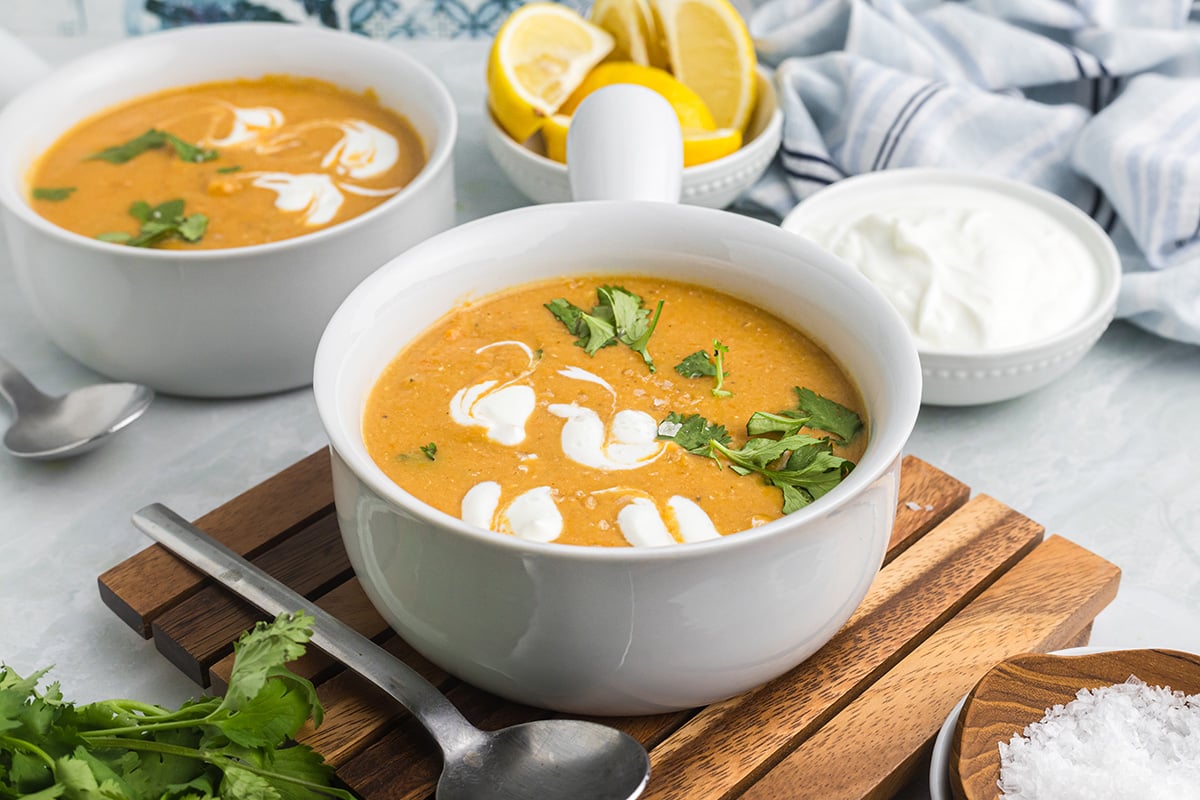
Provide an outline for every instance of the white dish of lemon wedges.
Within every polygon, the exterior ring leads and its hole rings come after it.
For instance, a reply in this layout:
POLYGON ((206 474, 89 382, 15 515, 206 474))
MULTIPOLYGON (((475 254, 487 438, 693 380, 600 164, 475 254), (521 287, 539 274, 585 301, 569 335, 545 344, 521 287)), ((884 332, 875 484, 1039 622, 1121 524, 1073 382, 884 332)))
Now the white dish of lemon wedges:
MULTIPOLYGON (((728 0, 596 0, 588 20, 563 5, 537 2, 522 6, 507 19, 495 38, 488 64, 488 110, 485 134, 490 152, 517 189, 536 203, 561 202, 572 199, 566 165, 566 141, 572 113, 586 95, 605 86, 624 83, 638 84, 661 94, 677 113, 683 133, 684 164, 681 202, 723 209, 762 175, 780 145, 782 116, 770 76, 757 65, 753 46, 742 18, 728 0)), ((628 130, 629 147, 638 147, 639 130, 628 130)))

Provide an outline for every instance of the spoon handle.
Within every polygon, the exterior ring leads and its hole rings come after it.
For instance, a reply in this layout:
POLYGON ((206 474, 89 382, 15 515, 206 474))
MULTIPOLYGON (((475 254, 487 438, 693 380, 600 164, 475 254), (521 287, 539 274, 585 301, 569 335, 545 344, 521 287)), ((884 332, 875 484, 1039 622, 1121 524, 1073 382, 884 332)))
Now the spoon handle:
POLYGON ((17 413, 22 408, 31 409, 46 400, 46 395, 40 391, 13 365, 0 355, 0 396, 4 397, 17 413))
POLYGON ((366 637, 360 634, 161 504, 152 504, 132 514, 133 525, 175 554, 262 610, 273 615, 303 611, 313 617, 311 642, 386 692, 407 708, 433 736, 447 757, 479 740, 483 734, 471 725, 442 693, 418 673, 366 637))

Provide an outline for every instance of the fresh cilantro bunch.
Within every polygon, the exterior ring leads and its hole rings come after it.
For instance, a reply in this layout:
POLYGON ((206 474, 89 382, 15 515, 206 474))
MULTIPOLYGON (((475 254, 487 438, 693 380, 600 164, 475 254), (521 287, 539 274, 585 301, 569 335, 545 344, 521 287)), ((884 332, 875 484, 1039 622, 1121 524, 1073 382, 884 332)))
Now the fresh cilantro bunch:
POLYGON ((661 315, 663 302, 659 301, 654 312, 644 307, 642 297, 621 287, 605 285, 597 289, 598 302, 589 313, 562 298, 557 298, 543 305, 578 339, 574 342, 592 356, 602 348, 620 343, 626 345, 639 354, 651 373, 656 372, 656 367, 646 347, 661 315))
POLYGON ((311 800, 329 796, 354 800, 348 791, 332 786, 333 771, 311 747, 288 743, 310 716, 318 726, 324 714, 311 683, 287 669, 286 664, 302 655, 311 632, 309 615, 282 615, 247 632, 235 646, 236 658, 226 695, 189 701, 175 711, 132 700, 107 700, 79 706, 64 700, 57 681, 40 693, 36 687, 45 670, 24 679, 6 667, 0 667, 0 798, 24 797, 30 800, 112 798, 139 800, 223 798, 227 800, 311 800))
POLYGON ((726 460, 731 470, 740 475, 758 474, 769 484, 780 489, 783 496, 782 513, 789 514, 809 504, 834 488, 855 467, 852 461, 833 454, 833 440, 801 433, 800 428, 819 429, 839 438, 838 444, 847 444, 856 437, 863 425, 856 412, 806 389, 797 387, 798 407, 776 413, 756 412, 747 423, 748 439, 740 449, 732 447, 732 439, 724 426, 711 424, 700 415, 683 416, 673 412, 659 424, 658 438, 672 441, 692 453, 714 459, 719 464, 726 460), (765 434, 780 434, 779 439, 765 434))
POLYGON ((97 238, 104 241, 138 247, 149 247, 170 236, 175 236, 188 242, 193 243, 200 240, 206 231, 208 220, 206 215, 200 213, 184 216, 184 199, 178 198, 153 206, 143 201, 136 201, 129 207, 129 214, 141 223, 140 232, 135 235, 124 232, 112 232, 99 234, 97 238))

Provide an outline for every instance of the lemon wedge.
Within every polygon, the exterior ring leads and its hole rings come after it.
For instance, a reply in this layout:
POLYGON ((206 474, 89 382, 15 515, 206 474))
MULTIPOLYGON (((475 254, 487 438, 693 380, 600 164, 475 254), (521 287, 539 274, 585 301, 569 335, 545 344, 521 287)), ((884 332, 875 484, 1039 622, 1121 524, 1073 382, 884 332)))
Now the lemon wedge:
POLYGON ((615 44, 608 60, 629 61, 643 65, 667 68, 667 58, 661 32, 658 27, 648 0, 595 0, 589 15, 589 20, 613 36, 615 44))
POLYGON ((556 114, 547 118, 541 130, 547 156, 552 159, 561 163, 566 163, 567 136, 571 117, 563 114, 556 114))
POLYGON ((559 113, 572 115, 585 97, 598 89, 615 84, 635 84, 651 89, 666 99, 674 110, 683 129, 710 130, 716 127, 713 117, 701 96, 664 70, 631 62, 614 62, 602 63, 591 71, 559 109, 559 113))
POLYGON ((718 127, 744 130, 754 108, 756 100, 756 55, 747 27, 735 7, 727 0, 650 0, 665 38, 671 70, 675 77, 698 93, 708 106, 718 127))
POLYGON ((496 35, 488 60, 487 77, 489 107, 502 128, 518 142, 524 142, 542 127, 545 119, 554 113, 591 71, 614 47, 613 35, 587 21, 575 11, 556 3, 535 2, 521 6, 509 16, 496 35))
POLYGON ((706 163, 726 156, 738 150, 742 146, 743 136, 741 130, 734 128, 719 128, 715 130, 683 130, 683 151, 684 167, 706 163))

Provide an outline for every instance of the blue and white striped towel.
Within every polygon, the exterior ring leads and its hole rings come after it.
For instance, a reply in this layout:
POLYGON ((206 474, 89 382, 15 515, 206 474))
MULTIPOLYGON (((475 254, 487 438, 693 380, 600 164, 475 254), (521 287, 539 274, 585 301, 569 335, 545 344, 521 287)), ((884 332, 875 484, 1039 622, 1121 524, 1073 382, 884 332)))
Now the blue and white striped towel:
POLYGON ((1200 21, 1190 0, 767 0, 751 16, 750 28, 763 61, 775 64, 785 116, 783 147, 774 167, 744 200, 782 216, 799 201, 840 178, 873 170, 912 166, 956 167, 1015 178, 1052 191, 1077 204, 1113 235, 1125 270, 1117 314, 1164 337, 1200 344, 1200 21))

